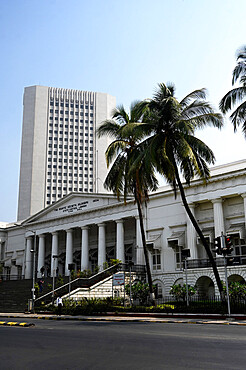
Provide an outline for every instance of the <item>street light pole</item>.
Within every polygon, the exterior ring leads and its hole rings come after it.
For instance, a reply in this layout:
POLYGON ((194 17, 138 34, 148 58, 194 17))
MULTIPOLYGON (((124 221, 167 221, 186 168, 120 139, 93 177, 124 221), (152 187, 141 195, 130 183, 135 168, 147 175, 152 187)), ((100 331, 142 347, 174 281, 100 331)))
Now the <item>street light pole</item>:
POLYGON ((52 256, 53 258, 53 277, 52 292, 52 305, 54 305, 54 298, 55 282, 55 277, 56 271, 55 264, 56 266, 55 261, 55 259, 58 258, 58 255, 54 255, 52 256))
POLYGON ((34 246, 33 250, 30 251, 33 252, 33 268, 32 285, 32 310, 34 314, 35 308, 34 310, 35 300, 35 284, 36 266, 36 231, 28 230, 34 233, 34 246))
POLYGON ((129 275, 130 281, 130 306, 132 306, 132 278, 131 274, 132 272, 132 268, 134 264, 132 261, 129 261, 128 266, 129 266, 129 270, 130 274, 129 273, 130 277, 129 275))
POLYGON ((32 290, 31 288, 32 294, 32 311, 34 314, 35 296, 35 284, 36 266, 36 251, 37 247, 36 242, 37 234, 36 236, 36 231, 30 230, 32 229, 27 229, 25 226, 15 223, 15 225, 24 229, 29 232, 33 233, 34 237, 34 244, 33 248, 30 252, 34 253, 33 254, 33 263, 32 286, 32 290))
POLYGON ((188 285, 188 281, 187 266, 187 259, 186 257, 184 261, 185 267, 186 283, 186 298, 187 306, 189 306, 189 296, 188 285))

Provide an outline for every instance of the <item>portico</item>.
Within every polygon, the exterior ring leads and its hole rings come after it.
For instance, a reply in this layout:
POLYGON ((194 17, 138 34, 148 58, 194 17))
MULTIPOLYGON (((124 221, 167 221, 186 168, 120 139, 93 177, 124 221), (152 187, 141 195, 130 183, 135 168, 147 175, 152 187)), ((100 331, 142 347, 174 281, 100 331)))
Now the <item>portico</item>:
MULTIPOLYGON (((37 278, 42 276, 41 269, 44 268, 45 275, 51 276, 59 274, 69 275, 69 264, 74 263, 76 271, 93 270, 97 265, 101 271, 107 262, 110 262, 110 258, 118 259, 123 262, 131 260, 136 262, 144 258, 140 255, 143 251, 141 245, 137 245, 137 240, 139 243, 138 229, 137 210, 133 203, 129 208, 118 202, 107 207, 104 206, 102 214, 100 214, 100 207, 93 207, 93 201, 91 208, 87 207, 87 211, 75 208, 75 200, 70 208, 70 204, 52 210, 40 212, 40 215, 32 217, 22 227, 36 232, 37 256, 37 278), (64 212, 64 208, 69 210, 76 209, 76 211, 64 212), (62 216, 66 212, 66 217, 62 216)), ((25 277, 30 279, 32 271, 32 251, 34 243, 34 236, 26 231, 25 238, 26 249, 25 262, 25 277)))

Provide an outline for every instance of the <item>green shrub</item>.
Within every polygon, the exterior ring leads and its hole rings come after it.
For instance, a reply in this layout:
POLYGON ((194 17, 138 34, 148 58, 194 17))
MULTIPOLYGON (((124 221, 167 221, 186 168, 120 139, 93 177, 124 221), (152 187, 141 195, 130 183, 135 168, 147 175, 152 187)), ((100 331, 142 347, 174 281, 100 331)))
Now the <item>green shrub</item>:
MULTIPOLYGON (((140 305, 144 305, 148 302, 147 301, 149 294, 149 285, 140 281, 137 282, 132 284, 131 287, 131 295, 134 300, 138 299, 140 304, 140 305)), ((128 283, 125 288, 126 292, 127 295, 130 296, 130 286, 128 283)))
MULTIPOLYGON (((174 284, 169 292, 170 295, 174 296, 176 300, 181 300, 185 301, 186 299, 187 292, 186 289, 186 284, 183 285, 179 284, 174 284)), ((190 297, 196 293, 196 288, 189 285, 188 286, 188 293, 189 297, 190 297)))

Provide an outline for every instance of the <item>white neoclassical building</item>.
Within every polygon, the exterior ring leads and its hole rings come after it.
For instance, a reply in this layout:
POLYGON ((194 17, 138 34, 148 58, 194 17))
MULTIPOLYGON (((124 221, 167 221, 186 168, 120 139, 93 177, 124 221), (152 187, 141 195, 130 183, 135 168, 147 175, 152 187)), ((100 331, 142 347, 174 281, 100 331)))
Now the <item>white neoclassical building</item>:
MULTIPOLYGON (((73 192, 23 221, 21 225, 11 224, 1 225, 0 230, 1 262, 7 275, 23 275, 26 279, 31 278, 33 270, 33 251, 36 247, 37 277, 41 276, 40 268, 45 267, 45 274, 52 276, 54 272, 69 275, 68 264, 75 263, 75 270, 94 269, 96 265, 102 267, 104 262, 116 257, 126 263, 132 260, 135 264, 144 265, 144 259, 137 208, 134 200, 129 198, 126 204, 117 200, 113 195, 91 193, 85 194, 73 192)), ((172 189, 167 186, 150 195, 149 201, 144 207, 144 217, 149 254, 154 282, 158 284, 159 294, 168 295, 170 288, 173 284, 184 280, 183 265, 181 261, 181 252, 183 248, 190 248, 191 254, 188 263, 188 284, 197 285, 200 292, 209 295, 218 293, 216 283, 204 249, 186 213, 179 196, 175 199, 172 189)), ((228 267, 228 275, 231 280, 246 280, 246 159, 211 169, 211 177, 207 185, 199 180, 192 181, 191 186, 185 188, 188 202, 205 236, 213 249, 213 240, 223 232, 232 238, 235 258, 233 266, 228 267)), ((224 280, 224 270, 221 256, 216 258, 221 279, 224 280)))

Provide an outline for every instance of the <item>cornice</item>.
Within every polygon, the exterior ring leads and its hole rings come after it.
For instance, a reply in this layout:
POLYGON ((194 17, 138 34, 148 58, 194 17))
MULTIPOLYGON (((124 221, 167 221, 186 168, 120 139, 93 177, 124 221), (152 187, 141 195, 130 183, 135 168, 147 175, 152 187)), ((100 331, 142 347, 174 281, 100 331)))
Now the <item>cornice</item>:
MULTIPOLYGON (((131 212, 135 210, 137 213, 137 208, 135 205, 133 200, 130 200, 126 204, 122 202, 104 206, 101 206, 100 208, 83 211, 77 211, 76 214, 68 214, 57 216, 53 218, 42 219, 21 224, 23 227, 31 225, 33 226, 38 225, 45 225, 49 224, 49 228, 50 227, 58 226, 66 223, 61 222, 65 219, 67 220, 66 224, 72 224, 70 223, 80 222, 85 220, 87 215, 89 215, 88 220, 88 225, 93 223, 89 222, 92 218, 92 214, 94 213, 97 219, 103 216, 109 215, 108 211, 114 209, 119 208, 119 212, 121 212, 125 209, 126 212, 131 212), (132 206, 130 209, 126 206, 132 206)), ((119 217, 117 214, 117 220, 119 217)), ((112 217, 112 221, 114 220, 112 217)))

